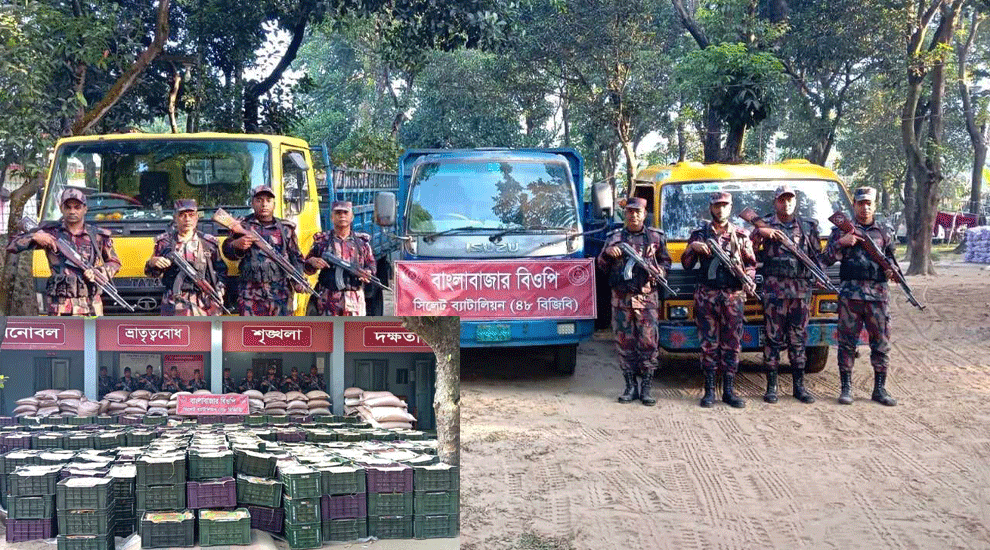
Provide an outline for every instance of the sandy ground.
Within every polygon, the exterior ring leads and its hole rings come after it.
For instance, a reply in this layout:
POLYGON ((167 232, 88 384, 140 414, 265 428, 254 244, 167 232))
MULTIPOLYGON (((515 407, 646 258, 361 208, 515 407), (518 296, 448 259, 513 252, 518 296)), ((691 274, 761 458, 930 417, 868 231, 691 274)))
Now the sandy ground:
POLYGON ((467 550, 515 549, 696 548, 886 548, 902 550, 940 548, 990 548, 990 271, 970 264, 940 264, 941 276, 908 281, 928 310, 917 312, 894 289, 892 362, 888 388, 900 405, 890 409, 868 400, 873 378, 864 346, 854 374, 854 406, 837 405, 839 383, 833 348, 826 371, 809 377, 808 386, 820 399, 809 407, 789 397, 790 375, 780 376, 784 396, 776 406, 761 402, 765 377, 756 371, 759 355, 747 355, 740 387, 748 407, 738 411, 720 403, 708 410, 698 408, 702 382, 695 357, 663 358, 655 389, 660 402, 654 408, 616 403, 622 382, 608 331, 581 345, 576 375, 560 378, 533 357, 518 353, 464 352, 462 367, 462 547, 467 550))

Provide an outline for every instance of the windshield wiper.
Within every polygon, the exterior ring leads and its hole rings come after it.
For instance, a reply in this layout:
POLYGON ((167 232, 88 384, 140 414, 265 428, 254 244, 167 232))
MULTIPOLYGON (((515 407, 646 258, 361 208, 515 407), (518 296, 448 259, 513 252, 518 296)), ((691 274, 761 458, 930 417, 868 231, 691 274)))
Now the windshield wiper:
POLYGON ((490 236, 489 240, 494 243, 500 241, 505 235, 520 233, 526 233, 532 231, 545 231, 554 230, 561 231, 570 229, 572 228, 563 227, 549 226, 535 225, 535 226, 511 228, 502 230, 490 236))
POLYGON ((425 242, 431 242, 435 241, 437 237, 458 232, 484 230, 492 230, 488 228, 476 226, 465 226, 463 227, 454 228, 438 232, 430 233, 423 236, 422 237, 425 242))

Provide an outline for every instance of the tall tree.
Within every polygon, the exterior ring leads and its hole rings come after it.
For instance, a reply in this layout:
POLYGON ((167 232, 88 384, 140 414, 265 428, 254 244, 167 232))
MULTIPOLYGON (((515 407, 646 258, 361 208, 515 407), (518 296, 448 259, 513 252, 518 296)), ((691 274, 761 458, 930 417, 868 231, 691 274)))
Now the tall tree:
POLYGON ((418 335, 433 349, 436 357, 436 383, 434 403, 438 443, 438 455, 442 462, 453 465, 459 465, 460 451, 460 322, 458 317, 411 317, 403 317, 404 326, 418 335))
POLYGON ((970 9, 968 29, 964 37, 955 40, 955 46, 957 57, 957 84, 967 131, 974 151, 972 164, 970 197, 968 203, 969 212, 979 213, 981 199, 983 176, 987 155, 988 131, 990 127, 988 123, 988 107, 986 97, 978 97, 971 88, 972 70, 969 57, 985 17, 977 6, 970 9))

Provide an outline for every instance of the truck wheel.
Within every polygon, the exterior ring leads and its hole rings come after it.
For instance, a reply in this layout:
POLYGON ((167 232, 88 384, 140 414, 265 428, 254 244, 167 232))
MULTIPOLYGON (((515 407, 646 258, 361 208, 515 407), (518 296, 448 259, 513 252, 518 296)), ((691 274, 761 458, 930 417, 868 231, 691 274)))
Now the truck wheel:
POLYGON ((554 349, 554 359, 553 366, 555 372, 568 376, 573 375, 576 368, 578 344, 557 345, 554 349))
POLYGON ((829 350, 829 346, 816 346, 806 348, 806 367, 805 371, 808 373, 817 373, 823 371, 827 362, 829 350))

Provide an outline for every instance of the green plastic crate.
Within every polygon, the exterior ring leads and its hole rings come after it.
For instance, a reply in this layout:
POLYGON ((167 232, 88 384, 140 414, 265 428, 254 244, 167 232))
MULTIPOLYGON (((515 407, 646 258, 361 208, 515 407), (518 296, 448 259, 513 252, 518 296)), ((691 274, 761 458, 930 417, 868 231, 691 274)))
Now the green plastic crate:
POLYGON ((329 495, 337 495, 363 493, 367 490, 367 481, 366 472, 364 468, 356 466, 334 466, 320 468, 322 476, 322 494, 329 495))
POLYGON ((130 517, 128 518, 118 518, 117 521, 114 533, 115 536, 125 538, 136 532, 137 533, 135 517, 130 517))
POLYGON ((180 455, 156 456, 143 456, 136 461, 137 475, 135 484, 144 486, 186 484, 186 458, 184 453, 180 455))
POLYGON ((10 496, 42 496, 55 494, 56 486, 60 475, 61 467, 48 465, 33 465, 20 467, 8 476, 8 484, 7 491, 10 496))
POLYGON ((366 517, 351 519, 339 519, 323 521, 321 525, 322 534, 325 542, 336 542, 351 541, 368 537, 368 523, 366 517))
POLYGON ((100 511, 82 510, 58 510, 58 532, 62 534, 77 535, 98 535, 115 532, 115 515, 112 509, 100 511))
POLYGON ((459 515, 455 514, 448 515, 426 515, 422 516, 418 515, 414 517, 414 537, 418 539, 441 538, 452 538, 458 536, 459 532, 459 515))
POLYGON ((329 442, 336 441, 336 434, 331 432, 323 431, 312 431, 307 433, 307 441, 314 443, 324 443, 329 442))
POLYGON ((48 432, 43 434, 37 434, 32 436, 32 447, 36 449, 65 449, 66 435, 63 433, 58 433, 48 432))
POLYGON ((143 430, 139 431, 133 431, 126 433, 125 437, 126 445, 132 447, 138 447, 147 445, 157 439, 158 435, 153 431, 148 431, 143 430))
POLYGON ((168 418, 165 416, 144 416, 142 420, 142 425, 152 425, 157 426, 162 425, 166 425, 168 418))
POLYGON ((115 550, 114 532, 110 533, 84 536, 59 534, 57 537, 57 550, 115 550))
POLYGON ((181 510, 186 507, 186 485, 180 485, 136 486, 136 498, 135 505, 137 509, 148 511, 170 511, 181 510))
POLYGON ((427 515, 459 515, 459 491, 431 492, 422 492, 418 491, 414 493, 414 516, 427 515))
POLYGON ((442 463, 423 466, 414 466, 413 486, 415 491, 459 491, 459 471, 458 467, 442 463))
POLYGON ((141 548, 190 547, 195 546, 195 516, 190 510, 183 510, 178 512, 147 512, 141 515, 139 533, 141 537, 141 548))
POLYGON ((368 516, 411 516, 414 510, 413 493, 367 493, 368 516))
POLYGON ((237 501, 239 505, 249 505, 262 506, 272 508, 277 508, 281 506, 281 500, 283 487, 283 483, 273 480, 259 477, 238 475, 237 480, 237 501))
POLYGON ((56 508, 59 512, 70 510, 106 510, 114 506, 113 491, 114 478, 78 477, 59 481, 56 487, 56 508))
POLYGON ((113 416, 98 416, 94 418, 97 425, 109 425, 113 424, 115 420, 113 416))
POLYGON ((413 537, 413 520, 412 516, 368 516, 368 535, 382 539, 408 539, 413 537))
POLYGON ((239 508, 233 511, 200 510, 198 519, 199 541, 199 546, 242 545, 249 545, 251 541, 251 516, 247 508, 239 508))
POLYGON ((285 511, 285 523, 302 524, 317 523, 322 521, 321 514, 321 502, 319 497, 312 499, 294 499, 286 494, 283 498, 283 507, 285 511))
POLYGON ((223 450, 212 452, 199 452, 191 451, 188 455, 188 476, 190 480, 198 481, 226 477, 233 477, 234 473, 234 452, 227 450, 223 450))
POLYGON ((235 453, 235 468, 237 473, 249 476, 268 478, 274 478, 277 464, 276 456, 266 453, 242 450, 237 450, 235 453))
POLYGON ((94 439, 92 434, 70 434, 65 441, 65 448, 69 450, 74 450, 91 449, 95 448, 94 439))
POLYGON ((285 535, 290 548, 294 550, 305 549, 312 549, 321 547, 323 543, 321 531, 321 523, 301 524, 291 524, 286 523, 285 535))
POLYGON ((267 415, 268 424, 289 424, 290 420, 288 415, 267 415))
POLYGON ((49 519, 53 517, 55 509, 53 496, 8 496, 7 517, 13 519, 49 519))
POLYGON ((19 417, 18 421, 20 425, 34 426, 41 425, 43 420, 39 417, 21 416, 23 417, 19 417))
POLYGON ((268 423, 267 415, 250 415, 245 417, 244 422, 245 425, 264 425, 268 423))
POLYGON ((111 433, 104 433, 96 435, 94 439, 94 445, 96 449, 101 450, 115 449, 116 447, 126 446, 126 435, 122 432, 115 432, 111 433))
POLYGON ((67 425, 74 426, 79 426, 93 423, 92 417, 76 417, 68 417, 63 419, 63 423, 67 425))
POLYGON ((322 494, 322 473, 312 468, 298 465, 292 465, 280 469, 279 474, 279 479, 284 485, 285 494, 297 499, 314 498, 319 498, 322 494))

